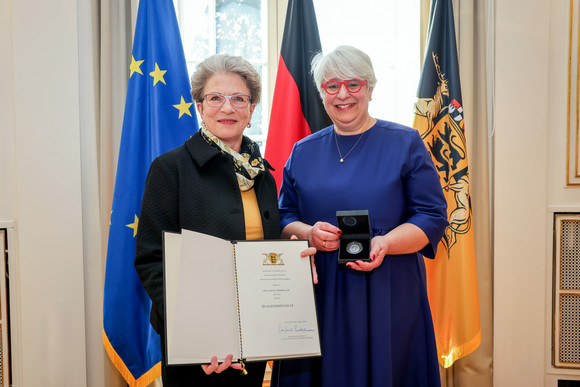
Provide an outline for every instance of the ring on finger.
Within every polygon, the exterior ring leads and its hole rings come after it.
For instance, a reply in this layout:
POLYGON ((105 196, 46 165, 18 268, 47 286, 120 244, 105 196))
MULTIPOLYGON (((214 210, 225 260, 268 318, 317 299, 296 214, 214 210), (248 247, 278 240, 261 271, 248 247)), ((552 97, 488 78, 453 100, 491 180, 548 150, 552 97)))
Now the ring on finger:
POLYGON ((326 243, 325 239, 322 244, 323 247, 325 247, 326 243))

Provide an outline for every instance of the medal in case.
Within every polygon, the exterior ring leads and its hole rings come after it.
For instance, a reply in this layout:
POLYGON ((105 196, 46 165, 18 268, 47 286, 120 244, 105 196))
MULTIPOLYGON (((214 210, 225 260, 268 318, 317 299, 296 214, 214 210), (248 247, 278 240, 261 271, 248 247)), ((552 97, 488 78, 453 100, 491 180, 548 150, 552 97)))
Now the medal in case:
POLYGON ((337 211, 336 213, 338 226, 342 232, 339 250, 338 263, 342 263, 358 261, 370 261, 370 242, 371 236, 369 216, 368 210, 358 210, 354 211, 337 211))

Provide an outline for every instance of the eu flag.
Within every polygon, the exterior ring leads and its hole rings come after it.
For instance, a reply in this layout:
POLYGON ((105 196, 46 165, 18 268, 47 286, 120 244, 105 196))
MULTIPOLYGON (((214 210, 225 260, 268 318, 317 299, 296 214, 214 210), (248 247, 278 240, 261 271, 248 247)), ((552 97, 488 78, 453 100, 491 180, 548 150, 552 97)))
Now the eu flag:
POLYGON ((104 290, 103 325, 103 341, 110 358, 130 386, 146 386, 161 375, 161 358, 159 337, 150 324, 149 319, 151 302, 140 282, 134 267, 134 260, 142 195, 147 174, 151 163, 157 156, 182 144, 197 130, 197 120, 193 110, 185 58, 174 8, 172 0, 140 0, 133 46, 117 170, 110 222, 104 290))
POLYGON ((414 111, 414 127, 420 132, 424 142, 429 150, 440 177, 440 181, 448 204, 448 226, 438 248, 435 259, 425 259, 429 300, 432 313, 440 365, 448 369, 456 360, 473 352, 481 343, 481 335, 473 224, 464 119, 452 5, 452 0, 432 0, 425 56, 414 111))

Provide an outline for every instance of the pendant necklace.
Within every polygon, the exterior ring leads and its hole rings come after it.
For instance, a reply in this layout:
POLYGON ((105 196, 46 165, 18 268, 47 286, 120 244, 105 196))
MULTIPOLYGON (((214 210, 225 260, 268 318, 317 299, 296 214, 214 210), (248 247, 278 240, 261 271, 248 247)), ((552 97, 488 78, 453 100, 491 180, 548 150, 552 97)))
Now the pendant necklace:
POLYGON ((339 154, 340 159, 340 163, 343 163, 345 158, 351 153, 364 136, 368 130, 361 134, 359 138, 356 142, 344 157, 341 154, 340 149, 338 143, 336 131, 334 131, 334 134, 336 146, 339 154))

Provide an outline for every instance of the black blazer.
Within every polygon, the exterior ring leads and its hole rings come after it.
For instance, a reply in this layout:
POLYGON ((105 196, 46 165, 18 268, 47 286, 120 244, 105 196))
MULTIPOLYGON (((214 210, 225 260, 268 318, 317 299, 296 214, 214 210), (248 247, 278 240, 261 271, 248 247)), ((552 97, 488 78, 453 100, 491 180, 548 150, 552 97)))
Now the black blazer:
MULTIPOLYGON (((198 132, 181 146, 162 155, 153 161, 146 181, 139 220, 135 264, 136 269, 142 284, 152 300, 151 323, 158 333, 163 334, 164 308, 163 287, 162 232, 167 231, 179 232, 182 228, 204 233, 228 240, 245 240, 245 222, 241 195, 231 159, 204 141, 198 132)), ((277 193, 274 179, 269 171, 270 165, 265 161, 266 172, 256 177, 254 186, 261 215, 265 239, 280 239, 279 215, 277 203, 277 193)))

